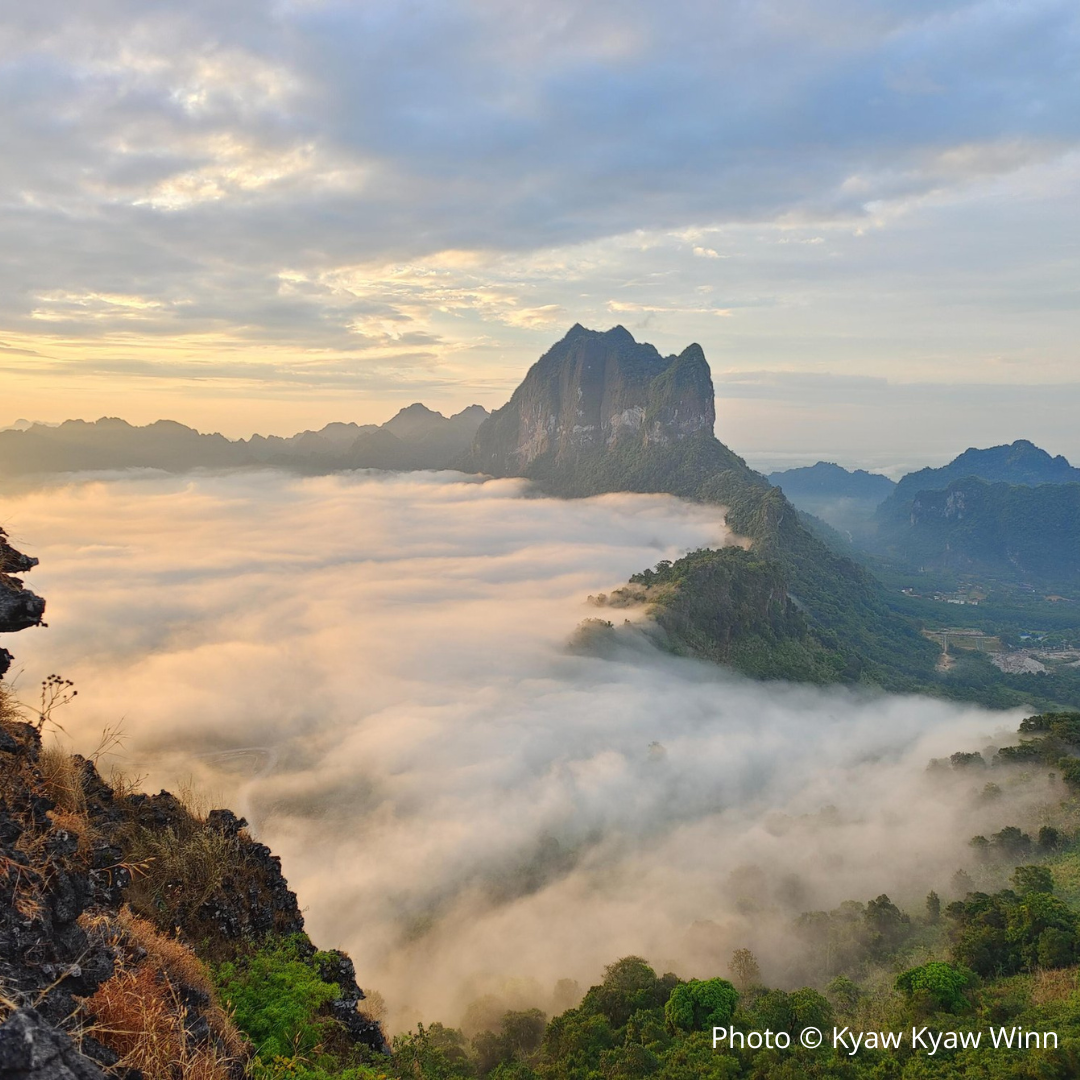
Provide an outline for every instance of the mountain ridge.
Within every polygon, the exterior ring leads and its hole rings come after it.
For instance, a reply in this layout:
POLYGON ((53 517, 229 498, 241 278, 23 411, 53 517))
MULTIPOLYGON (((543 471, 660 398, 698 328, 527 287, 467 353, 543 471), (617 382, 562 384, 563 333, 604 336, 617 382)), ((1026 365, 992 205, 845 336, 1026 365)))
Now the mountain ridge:
MULTIPOLYGON (((688 346, 679 356, 662 357, 652 346, 638 345, 622 326, 600 333, 577 325, 532 366, 506 406, 494 412, 478 429, 468 465, 499 476, 525 476, 551 495, 580 498, 612 491, 659 492, 725 507, 728 527, 751 542, 761 596, 740 600, 766 637, 804 654, 792 670, 815 672, 815 681, 873 681, 896 684, 895 673, 924 675, 933 669, 934 647, 922 638, 914 624, 890 610, 881 586, 866 569, 828 546, 802 525, 798 512, 785 495, 713 435, 715 411, 711 373, 699 345, 688 346), (626 409, 640 410, 640 422, 625 426, 616 422, 626 409), (799 619, 786 615, 787 598, 803 613, 799 619), (568 424, 577 417, 592 423, 589 432, 584 424, 568 424), (786 595, 778 608, 778 588, 786 595)), ((686 557, 664 575, 668 588, 653 606, 655 619, 667 628, 674 648, 710 658, 729 657, 750 674, 778 678, 776 669, 744 655, 731 643, 741 634, 739 625, 692 626, 697 616, 687 594, 706 582, 719 599, 733 594, 732 578, 751 569, 720 550, 686 557)))
POLYGON ((1043 483, 1080 483, 1080 468, 1073 467, 1063 455, 1052 456, 1029 440, 1019 439, 1013 442, 983 449, 970 447, 944 466, 935 468, 929 467, 907 474, 899 480, 889 499, 891 505, 908 501, 923 491, 942 490, 954 481, 972 476, 994 483, 1021 484, 1031 486, 1043 483))
POLYGON ((381 426, 334 421, 317 430, 306 430, 290 436, 254 435, 248 439, 231 440, 218 433, 204 433, 173 420, 162 419, 139 427, 117 417, 102 417, 96 421, 68 420, 56 426, 37 424, 0 430, 0 479, 104 469, 157 468, 176 473, 193 468, 248 468, 269 465, 308 473, 352 468, 401 469, 453 468, 468 451, 477 426, 489 415, 483 407, 474 404, 449 417, 417 403, 404 409, 381 426))

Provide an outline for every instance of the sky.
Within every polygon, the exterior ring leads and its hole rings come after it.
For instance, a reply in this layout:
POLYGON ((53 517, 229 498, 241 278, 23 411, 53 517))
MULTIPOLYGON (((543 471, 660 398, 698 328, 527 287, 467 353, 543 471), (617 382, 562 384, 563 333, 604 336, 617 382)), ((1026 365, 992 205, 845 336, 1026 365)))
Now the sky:
POLYGON ((525 480, 482 480, 455 473, 351 473, 303 479, 272 471, 164 478, 149 471, 42 487, 9 499, 6 524, 19 545, 42 558, 28 582, 48 600, 49 626, 16 635, 17 694, 33 705, 38 682, 52 671, 74 680, 79 695, 54 713, 46 735, 89 756, 107 728, 123 735, 98 761, 106 777, 115 766, 150 792, 194 788, 203 807, 226 805, 243 814, 281 860, 316 945, 348 950, 363 988, 383 994, 394 1030, 436 1020, 456 1026, 471 1000, 493 992, 509 1007, 567 1008, 552 992, 563 977, 588 988, 616 958, 634 953, 685 978, 723 976, 735 948, 752 948, 771 987, 826 982, 790 933, 797 914, 887 895, 918 914, 931 888, 948 902, 972 887, 996 890, 1013 867, 975 860, 968 840, 1014 824, 1033 834, 1061 810, 1060 782, 1024 769, 986 771, 928 771, 931 759, 1010 744, 1024 710, 995 712, 941 700, 746 680, 715 665, 661 653, 644 634, 642 609, 597 609, 587 596, 622 585, 631 573, 696 547, 731 540, 719 509, 659 495, 615 494, 577 501, 538 497, 525 480), (578 627, 600 613, 619 624, 592 641, 578 627))
POLYGON ((699 341, 715 372, 719 437, 756 463, 834 459, 886 468, 944 460, 967 447, 1026 437, 1080 460, 1077 288, 1080 265, 1080 11, 1072 0, 593 0, 354 0, 82 0, 0 0, 0 423, 116 415, 141 424, 164 416, 232 436, 313 428, 332 420, 381 421, 415 399, 448 413, 470 404, 502 405, 529 365, 576 321, 599 330, 620 323, 667 354, 699 341))

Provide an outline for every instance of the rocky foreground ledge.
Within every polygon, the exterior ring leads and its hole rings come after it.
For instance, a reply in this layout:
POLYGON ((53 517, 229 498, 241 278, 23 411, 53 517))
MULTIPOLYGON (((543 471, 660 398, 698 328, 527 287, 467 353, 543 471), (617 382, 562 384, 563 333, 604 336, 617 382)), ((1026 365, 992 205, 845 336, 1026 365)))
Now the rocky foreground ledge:
POLYGON ((200 817, 167 791, 151 796, 112 787, 103 780, 93 762, 43 745, 38 726, 22 722, 7 690, 0 688, 0 1020, 0 1076, 17 1080, 84 1080, 109 1075, 131 1080, 155 1075, 153 1053, 183 1067, 179 1074, 226 1080, 242 1077, 257 1048, 238 1026, 241 1010, 229 1007, 221 991, 223 970, 240 986, 246 970, 270 956, 286 959, 265 978, 287 977, 321 989, 313 999, 320 1046, 331 1045, 339 1060, 357 1060, 387 1049, 379 1023, 357 1010, 363 998, 351 960, 341 952, 317 952, 306 933, 296 898, 283 877, 279 859, 246 832, 246 822, 225 809, 200 817))
MULTIPOLYGON (((0 633, 13 633, 41 624, 45 608, 45 600, 26 588, 21 580, 11 575, 27 572, 37 565, 38 560, 23 554, 10 545, 5 531, 0 528, 0 633)), ((0 647, 0 678, 6 673, 12 660, 11 653, 0 647)))

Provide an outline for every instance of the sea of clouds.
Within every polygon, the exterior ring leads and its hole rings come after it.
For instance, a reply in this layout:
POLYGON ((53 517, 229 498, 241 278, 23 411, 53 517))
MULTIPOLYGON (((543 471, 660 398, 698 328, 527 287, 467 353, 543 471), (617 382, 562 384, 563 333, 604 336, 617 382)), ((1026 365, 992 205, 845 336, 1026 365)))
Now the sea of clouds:
POLYGON ((19 694, 32 702, 37 682, 53 670, 76 681, 80 696, 57 716, 76 750, 92 750, 103 728, 121 721, 127 741, 114 760, 151 790, 188 782, 247 815, 257 835, 279 854, 317 944, 351 953, 362 984, 385 995, 393 1027, 434 1018, 457 1024, 468 1001, 492 992, 515 1004, 549 1005, 556 979, 597 982, 604 964, 632 952, 685 977, 724 974, 733 948, 751 947, 774 984, 803 978, 784 930, 798 912, 888 893, 902 904, 919 905, 930 887, 949 897, 952 873, 971 862, 967 838, 1012 824, 1036 828, 1056 794, 1048 781, 1010 787, 996 800, 981 796, 985 777, 927 772, 929 759, 1005 742, 1021 717, 927 699, 749 681, 712 665, 665 655, 633 629, 601 656, 567 647, 579 622, 598 613, 586 596, 617 587, 633 572, 697 547, 731 542, 718 510, 659 495, 611 495, 572 502, 539 497, 524 480, 487 480, 454 473, 352 474, 303 479, 267 472, 169 477, 151 473, 107 476, 23 492, 4 500, 2 521, 19 547, 41 557, 31 582, 48 600, 48 628, 18 636, 19 694))

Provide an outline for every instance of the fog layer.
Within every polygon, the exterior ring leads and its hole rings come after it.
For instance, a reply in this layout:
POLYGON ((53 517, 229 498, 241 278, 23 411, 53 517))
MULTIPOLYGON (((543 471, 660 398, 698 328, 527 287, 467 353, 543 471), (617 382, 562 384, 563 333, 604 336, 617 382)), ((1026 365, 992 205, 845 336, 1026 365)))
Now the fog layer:
POLYGON ((755 948, 771 981, 794 977, 781 929, 795 912, 888 893, 899 902, 918 902, 930 887, 946 896, 971 834, 1036 821, 1049 788, 983 801, 972 778, 928 775, 927 760, 1001 740, 1019 718, 935 701, 750 682, 710 665, 663 655, 632 629, 614 655, 584 656, 565 647, 579 621, 596 614, 585 596, 620 585, 634 571, 726 537, 719 511, 660 496, 616 495, 571 502, 536 497, 525 481, 481 481, 457 474, 358 474, 302 480, 269 472, 230 476, 109 478, 25 494, 6 503, 3 523, 20 547, 41 557, 33 584, 49 600, 49 629, 19 635, 23 697, 52 670, 76 681, 81 695, 58 719, 85 752, 105 725, 124 719, 124 770, 147 774, 146 789, 193 781, 248 816, 257 835, 279 853, 317 944, 351 952, 363 986, 381 990, 399 1024, 421 1016, 456 1024, 468 1000, 518 979, 549 989, 562 976, 594 983, 604 964, 633 951, 684 976, 721 974, 733 947, 755 948))

